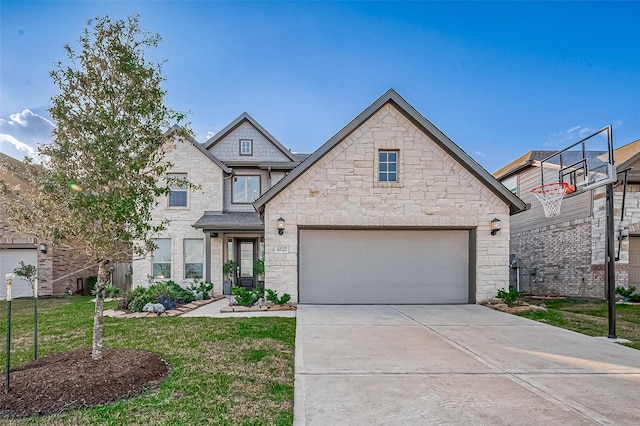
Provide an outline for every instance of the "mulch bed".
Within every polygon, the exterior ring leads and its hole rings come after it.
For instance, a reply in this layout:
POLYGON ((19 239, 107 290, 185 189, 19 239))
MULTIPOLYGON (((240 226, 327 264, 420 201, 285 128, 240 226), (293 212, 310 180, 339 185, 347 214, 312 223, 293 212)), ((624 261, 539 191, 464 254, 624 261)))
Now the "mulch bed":
POLYGON ((139 395, 149 389, 155 388, 169 375, 170 367, 166 362, 156 355, 146 351, 122 348, 104 348, 102 360, 92 361, 90 347, 63 353, 49 355, 27 363, 11 370, 9 394, 5 394, 5 372, 2 373, 0 396, 0 418, 5 419, 52 414, 82 408, 98 406, 139 395))

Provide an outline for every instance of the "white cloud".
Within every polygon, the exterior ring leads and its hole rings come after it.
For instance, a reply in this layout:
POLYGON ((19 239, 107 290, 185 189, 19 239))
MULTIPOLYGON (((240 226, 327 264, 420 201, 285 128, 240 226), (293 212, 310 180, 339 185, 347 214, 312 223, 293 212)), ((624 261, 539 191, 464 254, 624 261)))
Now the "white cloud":
POLYGON ((27 155, 32 156, 35 151, 32 147, 20 141, 14 137, 8 134, 4 134, 0 133, 0 148, 2 143, 6 143, 12 145, 14 149, 23 152, 27 155))
POLYGON ((54 128, 53 123, 47 118, 34 113, 26 108, 21 112, 10 115, 8 120, 0 119, 0 151, 17 158, 21 158, 25 155, 33 155, 38 144, 51 142, 52 138, 51 132, 54 128))
POLYGON ((474 154, 480 157, 485 158, 486 158, 486 156, 483 152, 479 151, 474 151, 474 154))

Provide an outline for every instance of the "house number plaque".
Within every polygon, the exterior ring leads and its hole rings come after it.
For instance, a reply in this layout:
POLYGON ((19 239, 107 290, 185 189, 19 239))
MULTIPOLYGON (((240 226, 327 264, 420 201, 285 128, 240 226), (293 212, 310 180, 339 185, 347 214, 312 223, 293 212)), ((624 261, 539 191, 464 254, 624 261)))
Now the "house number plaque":
POLYGON ((276 245, 275 248, 275 253, 284 254, 288 253, 289 251, 289 250, 287 245, 276 245))

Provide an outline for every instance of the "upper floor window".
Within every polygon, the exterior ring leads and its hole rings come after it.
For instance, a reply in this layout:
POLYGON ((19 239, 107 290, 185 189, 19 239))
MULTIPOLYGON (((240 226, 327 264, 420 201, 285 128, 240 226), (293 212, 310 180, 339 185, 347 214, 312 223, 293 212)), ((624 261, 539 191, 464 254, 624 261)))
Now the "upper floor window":
MULTIPOLYGON (((185 184, 174 183, 170 185, 169 201, 168 205, 171 207, 187 207, 187 189, 185 184)), ((167 176, 173 179, 178 179, 183 181, 187 180, 187 173, 172 173, 167 176)))
POLYGON ((517 195, 517 188, 518 176, 516 175, 502 181, 502 183, 508 190, 517 195))
POLYGON ((153 241, 157 247, 153 252, 152 256, 153 258, 153 277, 156 279, 164 279, 171 278, 171 239, 157 239, 153 241))
POLYGON ((397 165, 398 151, 379 151, 379 182, 397 182, 397 165))
POLYGON ((260 176, 236 176, 233 178, 232 195, 232 203, 252 203, 260 197, 260 176))
POLYGON ((239 144, 239 153, 240 155, 251 156, 253 153, 253 140, 249 139, 240 139, 239 144))

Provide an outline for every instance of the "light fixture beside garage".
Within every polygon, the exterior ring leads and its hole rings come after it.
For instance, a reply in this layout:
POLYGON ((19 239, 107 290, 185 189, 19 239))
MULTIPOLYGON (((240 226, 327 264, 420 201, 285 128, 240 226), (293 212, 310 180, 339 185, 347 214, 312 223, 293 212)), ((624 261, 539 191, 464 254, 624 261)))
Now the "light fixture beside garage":
POLYGON ((44 254, 48 253, 47 252, 47 245, 44 243, 40 243, 39 246, 39 251, 44 254))
POLYGON ((499 230, 500 232, 501 228, 501 222, 498 218, 494 218, 494 219, 490 221, 490 225, 491 235, 496 235, 499 230))
POLYGON ((283 235, 285 227, 285 219, 281 217, 277 219, 277 227, 279 235, 283 235))

